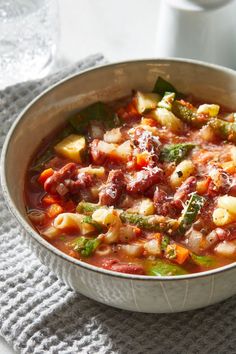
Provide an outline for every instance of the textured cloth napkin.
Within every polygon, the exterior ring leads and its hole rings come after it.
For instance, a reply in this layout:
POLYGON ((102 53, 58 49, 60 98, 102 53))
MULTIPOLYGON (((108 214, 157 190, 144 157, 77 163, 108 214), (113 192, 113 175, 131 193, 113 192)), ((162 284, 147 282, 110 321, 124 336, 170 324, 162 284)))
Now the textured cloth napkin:
MULTIPOLYGON (((1 192, 0 201, 0 333, 14 348, 17 352, 31 354, 63 354, 132 353, 139 354, 148 353, 179 354, 206 353, 223 354, 236 353, 236 297, 206 309, 176 314, 147 314, 127 312, 103 305, 89 299, 71 290, 43 265, 39 261, 23 243, 17 223, 8 212, 1 192)), ((5 135, 19 112, 28 102, 44 89, 53 83, 67 75, 98 64, 104 61, 102 55, 94 55, 70 68, 39 81, 15 85, 0 92, 0 142, 2 147, 5 135)))

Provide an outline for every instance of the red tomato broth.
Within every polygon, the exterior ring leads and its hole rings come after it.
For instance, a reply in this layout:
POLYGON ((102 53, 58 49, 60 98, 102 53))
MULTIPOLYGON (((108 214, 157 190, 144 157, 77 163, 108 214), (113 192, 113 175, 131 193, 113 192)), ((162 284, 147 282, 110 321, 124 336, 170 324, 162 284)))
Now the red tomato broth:
MULTIPOLYGON (((236 239, 236 233, 233 227, 234 220, 224 225, 215 225, 213 220, 212 215, 217 206, 218 197, 230 194, 230 189, 234 183, 236 175, 236 168, 230 165, 232 158, 230 152, 233 145, 232 141, 220 138, 217 133, 210 141, 205 140, 200 133, 200 129, 182 121, 183 130, 177 133, 157 121, 154 125, 151 111, 140 114, 135 107, 136 100, 132 98, 129 104, 126 98, 109 105, 112 109, 122 116, 123 120, 120 130, 121 136, 115 146, 114 153, 104 155, 104 151, 100 151, 95 144, 94 150, 99 157, 90 152, 95 140, 90 132, 88 127, 83 134, 73 133, 86 137, 86 155, 81 162, 76 162, 57 153, 52 148, 52 156, 36 170, 33 169, 38 158, 51 145, 51 141, 57 140, 58 131, 50 135, 42 144, 34 155, 26 175, 25 190, 25 203, 28 211, 36 210, 44 213, 44 221, 39 223, 31 220, 37 231, 49 242, 57 248, 73 257, 96 266, 121 272, 136 274, 157 275, 165 275, 195 273, 223 266, 236 260, 236 251, 229 255, 222 253, 216 252, 217 244, 231 242, 233 246, 236 239), (52 201, 59 205, 65 213, 73 213, 91 217, 91 213, 81 213, 76 211, 77 204, 84 200, 109 209, 122 210, 129 213, 137 213, 138 203, 144 198, 148 199, 154 209, 151 213, 143 216, 161 215, 165 218, 170 218, 179 223, 185 207, 193 194, 198 194, 206 199, 204 204, 189 228, 185 233, 180 234, 175 230, 160 232, 160 238, 156 242, 160 247, 165 235, 168 235, 170 249, 180 246, 188 250, 189 255, 183 263, 178 264, 176 253, 169 258, 166 249, 150 251, 146 246, 148 242, 155 239, 154 232, 140 227, 140 232, 126 242, 118 236, 114 242, 106 241, 102 235, 107 233, 110 226, 100 225, 102 231, 95 228, 91 232, 82 235, 80 230, 72 227, 65 228, 55 236, 49 236, 44 233, 46 229, 54 226, 54 217, 48 216, 49 205, 43 201, 45 197, 50 200, 50 194, 45 191, 44 184, 38 182, 41 173, 45 170, 50 168, 59 173, 61 169, 73 162, 76 166, 76 173, 58 184, 63 184, 66 193, 62 196, 56 191, 52 196, 52 201), (196 145, 182 160, 191 160, 193 165, 193 171, 188 178, 192 176, 196 179, 195 189, 190 191, 184 191, 181 200, 175 199, 175 195, 179 190, 187 178, 178 187, 173 187, 171 180, 174 171, 181 161, 177 163, 173 161, 160 161, 160 152, 166 145, 191 143, 196 145), (82 237, 91 240, 98 239, 100 244, 88 257, 81 252, 73 248, 73 241, 82 237), (104 167, 104 172, 103 176, 85 174, 85 182, 81 181, 76 185, 80 169, 91 165, 93 169, 104 167), (150 270, 158 266, 160 259, 167 265, 176 265, 181 268, 180 273, 164 270, 164 274, 154 273, 150 270), (125 158, 117 153, 117 148, 130 139, 131 152, 125 158), (156 176, 147 188, 145 173, 155 170, 161 169, 162 174, 160 178, 156 176), (143 251, 138 256, 127 253, 121 247, 125 245, 143 247, 143 251), (206 240, 210 233, 218 228, 224 236, 217 237, 216 242, 206 246, 206 240), (202 235, 197 248, 189 244, 196 231, 202 235), (119 179, 109 181, 110 171, 120 171, 124 177, 119 179), (111 249, 108 255, 98 255, 99 246, 105 244, 111 249), (216 179, 215 184, 209 174, 209 167, 216 168, 220 181, 216 179), (200 263, 194 261, 194 255, 206 257, 210 256, 212 263, 207 261, 200 263), (135 139, 130 131, 132 128, 136 131, 140 126, 143 131, 140 138, 135 139), (137 164, 137 154, 147 153, 151 157, 147 160, 139 159, 137 164), (143 182, 140 186, 127 189, 133 182, 143 178, 143 182), (108 204, 101 204, 101 193, 105 193, 108 204), (227 162, 230 173, 224 171, 222 167, 227 162), (119 194, 112 202, 109 193, 119 194), (230 180, 229 185, 223 185, 225 176, 230 180), (150 123, 150 128, 142 123, 142 116, 145 124, 150 123), (187 236, 191 231, 193 236, 187 236), (97 192, 92 191, 93 187, 97 192)), ((202 103, 192 99, 190 107, 197 107, 202 103)), ((224 108, 220 114, 221 118, 230 113, 224 108)), ((132 225, 128 222, 122 222, 121 227, 132 225)), ((149 182, 154 177, 150 176, 146 178, 149 182)), ((104 133, 111 130, 104 127, 104 133)))

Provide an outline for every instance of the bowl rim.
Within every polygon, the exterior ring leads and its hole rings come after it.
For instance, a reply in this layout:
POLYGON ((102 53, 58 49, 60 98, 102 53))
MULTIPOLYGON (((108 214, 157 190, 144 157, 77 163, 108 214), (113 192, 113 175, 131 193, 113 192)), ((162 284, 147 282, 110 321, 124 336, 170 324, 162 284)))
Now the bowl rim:
POLYGON ((122 279, 140 281, 147 281, 152 282, 161 281, 171 281, 192 280, 215 275, 232 269, 236 267, 236 261, 224 266, 217 268, 208 270, 203 272, 187 274, 175 276, 158 276, 138 275, 116 272, 92 265, 74 258, 59 250, 43 238, 26 220, 21 214, 12 199, 8 188, 6 175, 7 153, 11 140, 15 130, 22 121, 31 107, 49 93, 65 83, 79 76, 83 76, 91 72, 98 71, 102 69, 111 69, 123 65, 133 65, 141 63, 148 64, 154 64, 159 62, 164 63, 169 63, 191 64, 195 66, 205 67, 207 69, 213 69, 219 72, 227 73, 236 77, 236 72, 232 69, 222 66, 201 61, 193 59, 162 57, 153 57, 155 58, 134 59, 99 65, 93 68, 89 68, 77 73, 72 74, 53 84, 43 91, 27 104, 27 106, 20 112, 6 135, 2 149, 0 167, 1 165, 1 182, 4 198, 11 213, 17 220, 19 224, 27 233, 27 237, 32 237, 41 246, 63 260, 73 264, 89 271, 92 271, 100 274, 122 279))

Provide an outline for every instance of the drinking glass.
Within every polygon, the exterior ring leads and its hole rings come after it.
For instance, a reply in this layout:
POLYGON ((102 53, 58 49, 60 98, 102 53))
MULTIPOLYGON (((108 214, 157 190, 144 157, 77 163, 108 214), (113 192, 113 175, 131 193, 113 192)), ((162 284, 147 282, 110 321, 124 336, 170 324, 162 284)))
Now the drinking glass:
POLYGON ((59 14, 57 0, 0 0, 0 88, 24 81, 39 78, 45 76, 50 70, 54 61, 59 35, 59 14))

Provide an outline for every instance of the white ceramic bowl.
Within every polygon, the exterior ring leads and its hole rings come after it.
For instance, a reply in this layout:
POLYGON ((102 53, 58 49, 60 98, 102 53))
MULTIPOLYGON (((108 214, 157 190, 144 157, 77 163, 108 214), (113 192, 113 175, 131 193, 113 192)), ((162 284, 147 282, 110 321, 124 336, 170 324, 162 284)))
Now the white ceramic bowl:
POLYGON ((205 101, 211 101, 218 102, 236 111, 236 72, 225 68, 188 60, 157 59, 134 61, 108 65, 83 72, 67 79, 50 88, 34 100, 20 115, 11 129, 5 142, 2 154, 1 176, 4 195, 10 209, 21 225, 25 239, 32 250, 38 256, 42 263, 46 265, 60 278, 72 288, 86 296, 112 306, 128 310, 154 313, 183 311, 203 307, 217 302, 236 294, 236 270, 235 263, 213 270, 197 274, 163 277, 156 277, 140 276, 118 273, 95 267, 72 258, 55 248, 35 232, 27 217, 23 197, 24 179, 27 166, 33 153, 45 136, 56 127, 66 120, 71 112, 98 100, 108 101, 129 95, 132 88, 151 91, 158 74, 168 80, 182 92, 194 94, 205 101))

